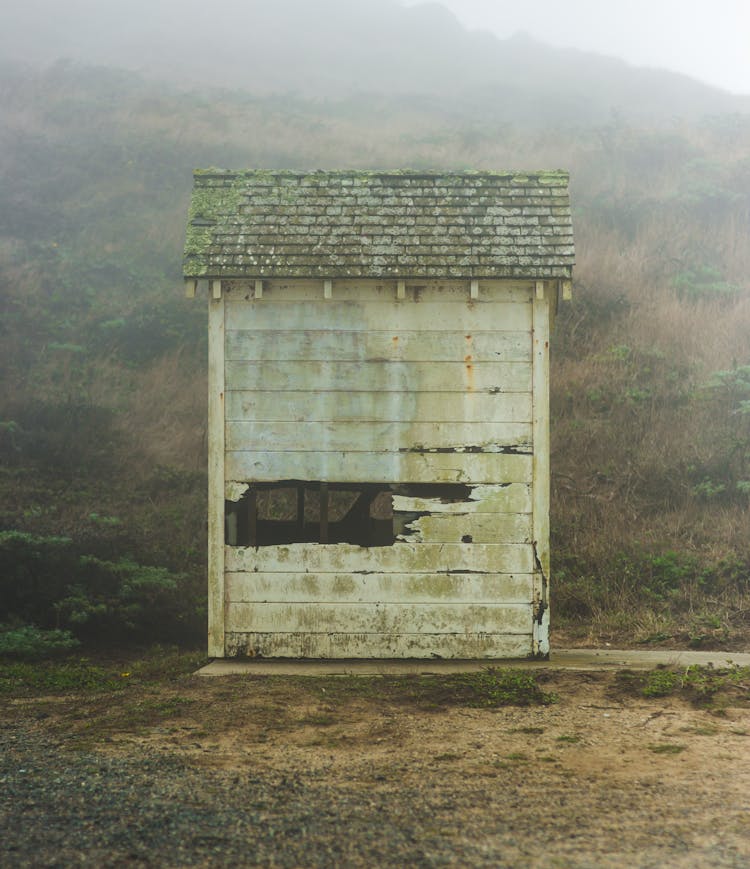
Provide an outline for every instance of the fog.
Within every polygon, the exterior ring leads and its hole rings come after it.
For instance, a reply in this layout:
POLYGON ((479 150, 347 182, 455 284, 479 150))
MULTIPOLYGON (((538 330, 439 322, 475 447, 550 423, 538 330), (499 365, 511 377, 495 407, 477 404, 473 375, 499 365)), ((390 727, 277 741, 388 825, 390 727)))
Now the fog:
MULTIPOLYGON (((628 4, 595 0, 527 0, 522 4, 505 0, 442 0, 441 4, 401 0, 216 0, 210 5, 201 0, 26 0, 5 10, 0 40, 0 59, 45 65, 61 58, 138 70, 188 84, 198 82, 263 91, 294 91, 324 95, 361 89, 412 92, 450 89, 456 84, 533 77, 534 49, 519 50, 518 41, 500 42, 523 32, 539 43, 596 52, 643 65, 668 68, 722 88, 750 93, 750 64, 747 59, 750 13, 744 0, 631 0, 628 4)), ((557 57, 569 65, 581 60, 570 53, 557 57)), ((542 75, 559 75, 559 70, 542 68, 542 75)))
MULTIPOLYGON (((486 29, 501 37, 508 37, 521 30, 549 44, 598 52, 621 58, 638 65, 666 68, 738 93, 750 94, 750 4, 745 0, 630 0, 626 3, 616 0, 527 0, 522 3, 505 0, 440 0, 468 27, 486 29)), ((424 0, 406 0, 408 5, 414 5, 424 0)))

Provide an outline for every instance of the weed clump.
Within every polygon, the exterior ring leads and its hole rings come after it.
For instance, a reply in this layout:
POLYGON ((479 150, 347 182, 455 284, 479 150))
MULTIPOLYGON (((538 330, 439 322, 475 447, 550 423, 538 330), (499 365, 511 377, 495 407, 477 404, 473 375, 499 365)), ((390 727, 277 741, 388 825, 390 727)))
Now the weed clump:
POLYGON ((613 690, 615 694, 651 698, 675 696, 685 699, 697 706, 717 712, 727 706, 750 706, 750 667, 739 667, 715 668, 711 666, 692 665, 682 670, 671 668, 660 668, 647 672, 622 671, 617 674, 613 690))
POLYGON ((661 697, 670 695, 674 692, 678 684, 678 674, 672 670, 666 669, 658 669, 648 673, 646 683, 640 691, 646 697, 661 697))

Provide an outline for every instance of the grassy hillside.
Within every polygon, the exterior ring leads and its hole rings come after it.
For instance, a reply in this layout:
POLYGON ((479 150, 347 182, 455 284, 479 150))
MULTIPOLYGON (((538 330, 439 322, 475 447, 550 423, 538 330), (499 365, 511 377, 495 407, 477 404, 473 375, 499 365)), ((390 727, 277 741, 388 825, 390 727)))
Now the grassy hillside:
POLYGON ((750 117, 726 113, 649 128, 615 120, 599 124, 527 126, 510 122, 479 105, 444 102, 434 96, 348 98, 310 101, 297 97, 261 97, 226 91, 181 92, 123 72, 59 64, 41 74, 8 66, 0 71, 0 436, 0 558, 5 566, 0 606, 41 627, 71 629, 84 639, 147 635, 154 627, 144 613, 164 613, 159 633, 195 638, 202 631, 205 529, 205 312, 200 302, 182 299, 180 257, 192 171, 195 166, 259 167, 570 168, 578 258, 574 302, 561 309, 553 349, 553 604, 558 626, 606 641, 684 641, 697 646, 736 641, 748 633, 750 519, 750 117), (68 577, 42 607, 12 597, 19 584, 40 575, 48 592, 57 564, 64 564, 68 577))

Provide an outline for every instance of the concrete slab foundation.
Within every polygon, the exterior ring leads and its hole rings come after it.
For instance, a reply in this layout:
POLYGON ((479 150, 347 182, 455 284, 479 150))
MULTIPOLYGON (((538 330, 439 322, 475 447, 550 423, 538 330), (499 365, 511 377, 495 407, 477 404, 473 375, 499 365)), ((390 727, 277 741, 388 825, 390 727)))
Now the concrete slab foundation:
POLYGON ((548 660, 525 659, 521 660, 342 660, 331 661, 276 659, 216 659, 196 672, 202 676, 242 675, 265 676, 372 676, 445 674, 474 671, 496 667, 510 667, 532 669, 564 669, 586 671, 630 669, 651 669, 659 666, 686 667, 691 665, 712 666, 719 668, 738 666, 750 666, 750 653, 730 652, 711 652, 657 649, 653 650, 571 649, 552 651, 548 660))

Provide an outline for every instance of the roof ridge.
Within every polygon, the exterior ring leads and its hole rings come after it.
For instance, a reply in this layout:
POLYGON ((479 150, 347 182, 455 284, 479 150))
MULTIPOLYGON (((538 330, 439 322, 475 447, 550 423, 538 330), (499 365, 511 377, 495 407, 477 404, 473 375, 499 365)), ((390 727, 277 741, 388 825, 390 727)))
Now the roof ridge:
POLYGON ((562 184, 569 180, 569 171, 562 169, 508 170, 504 169, 481 170, 453 169, 353 169, 345 168, 325 170, 267 169, 262 168, 238 170, 210 167, 205 169, 197 168, 192 172, 195 180, 203 178, 283 177, 340 176, 346 177, 429 178, 451 177, 462 178, 519 178, 538 179, 543 178, 558 178, 562 184))

